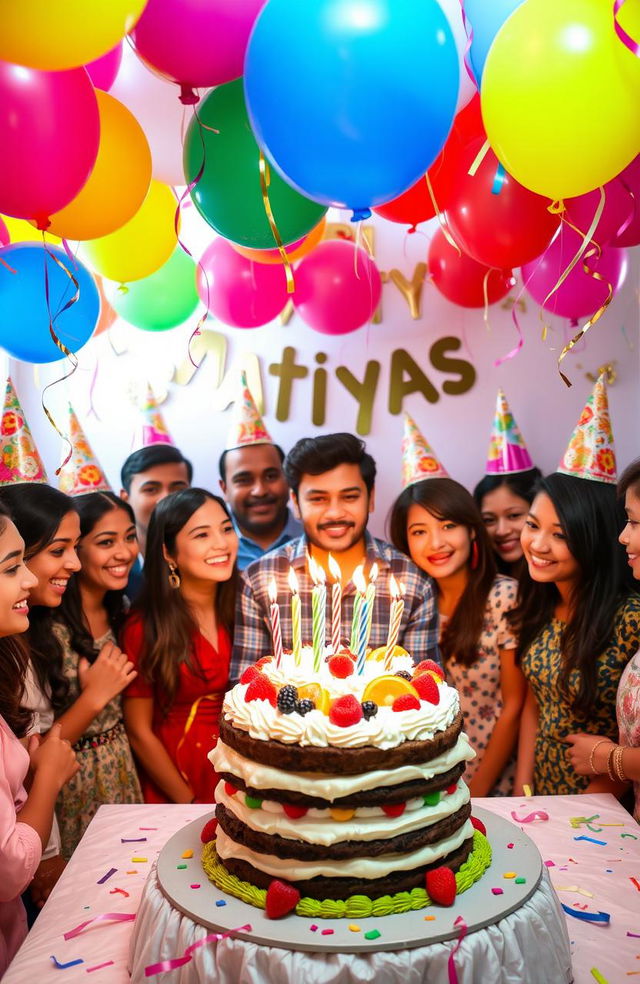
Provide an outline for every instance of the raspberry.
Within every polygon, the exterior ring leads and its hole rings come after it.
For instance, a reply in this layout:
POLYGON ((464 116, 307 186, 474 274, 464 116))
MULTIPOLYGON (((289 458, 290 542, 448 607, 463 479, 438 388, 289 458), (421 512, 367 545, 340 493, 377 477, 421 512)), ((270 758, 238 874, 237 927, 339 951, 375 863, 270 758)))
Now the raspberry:
POLYGON ((258 660, 255 665, 258 669, 274 661, 272 656, 265 656, 258 660))
POLYGON ((434 903, 444 906, 452 906, 455 901, 457 888, 454 873, 451 868, 444 866, 426 872, 426 890, 434 903))
POLYGON ((420 701, 411 694, 404 694, 395 699, 392 705, 392 710, 398 712, 414 709, 420 709, 420 701))
POLYGON ((429 659, 419 662, 414 669, 414 678, 428 671, 436 672, 440 678, 444 681, 444 672, 441 666, 433 660, 429 659))
POLYGON ((277 697, 277 706, 279 711, 284 714, 289 714, 296 710, 296 704, 298 696, 298 692, 296 687, 291 685, 286 685, 279 690, 277 697))
POLYGON ((215 838, 217 825, 217 819, 212 818, 203 826, 200 837, 202 843, 207 843, 215 838))
POLYGON ((297 806, 288 804, 283 804, 283 811, 289 818, 294 819, 298 819, 303 817, 307 814, 308 810, 307 808, 297 806))
POLYGON ((329 718, 332 723, 340 727, 348 727, 356 724, 362 719, 363 713, 361 705, 354 695, 348 694, 335 699, 330 707, 329 718))
POLYGON ((406 808, 406 802, 390 805, 382 805, 382 809, 387 816, 392 818, 401 816, 404 812, 406 808))
POLYGON ((472 816, 470 818, 473 827, 477 830, 484 835, 486 835, 486 828, 483 822, 476 817, 472 816))
POLYGON ((240 684, 248 684, 260 674, 260 669, 255 666, 248 666, 245 670, 240 678, 240 684))
POLYGON ((351 675, 354 671, 354 663, 350 656, 344 654, 340 655, 331 656, 328 661, 328 667, 333 676, 337 678, 344 679, 351 675))
POLYGON ((405 670, 401 670, 394 673, 393 675, 404 679, 410 682, 412 681, 412 677, 410 673, 405 670))
POLYGON ((303 716, 316 708, 316 706, 313 700, 305 698, 296 702, 295 710, 301 715, 303 716))
POLYGON ((419 694, 421 699, 435 705, 439 704, 440 698, 440 693, 438 685, 430 673, 426 672, 413 680, 413 686, 419 694))
POLYGON ((265 902, 265 909, 267 917, 272 919, 279 918, 286 915, 294 909, 300 900, 300 894, 293 886, 275 879, 269 885, 266 895, 265 902))
POLYGON ((373 701, 364 701, 361 706, 364 718, 367 720, 377 715, 378 709, 378 705, 373 701))
POLYGON ((262 674, 260 674, 250 682, 245 693, 245 702, 249 702, 255 700, 266 700, 275 707, 276 705, 277 692, 275 686, 262 674))

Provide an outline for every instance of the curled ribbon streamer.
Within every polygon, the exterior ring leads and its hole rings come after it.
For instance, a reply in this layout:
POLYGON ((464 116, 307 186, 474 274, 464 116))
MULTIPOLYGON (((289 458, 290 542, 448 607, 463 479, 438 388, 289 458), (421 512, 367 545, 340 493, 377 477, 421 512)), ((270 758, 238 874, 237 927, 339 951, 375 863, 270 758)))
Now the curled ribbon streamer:
POLYGON ((536 810, 522 818, 517 817, 515 811, 511 811, 511 818, 518 823, 529 823, 536 820, 547 821, 549 820, 549 815, 544 811, 536 810))
POLYGON ((476 173, 479 167, 490 148, 489 140, 486 139, 467 172, 469 176, 475 176, 476 173))
POLYGON ((465 4, 465 0, 460 0, 460 4, 463 24, 467 38, 463 58, 464 64, 467 74, 474 85, 478 90, 478 83, 473 72, 470 59, 470 50, 473 40, 473 28, 466 15, 465 4))
POLYGON ((610 920, 610 914, 605 912, 589 912, 576 909, 568 906, 561 902, 562 909, 568 914, 576 918, 587 922, 609 924, 610 920))
POLYGON ((0 262, 10 273, 15 274, 18 272, 15 269, 11 267, 7 261, 0 257, 0 262))
POLYGON ((506 180, 506 172, 502 164, 499 161, 494 178, 491 190, 491 194, 495 195, 499 195, 506 180))
POLYGON ((292 294, 295 289, 293 273, 290 261, 277 228, 268 194, 268 186, 270 181, 268 165, 261 150, 259 156, 259 169, 261 190, 265 212, 281 258, 284 266, 287 283, 287 293, 292 294))
POLYGON ((67 941, 77 936, 90 926, 96 923, 108 920, 114 922, 125 922, 134 920, 136 917, 136 913, 103 913, 84 922, 75 927, 63 935, 64 940, 67 941))
POLYGON ((184 727, 183 732, 176 749, 176 762, 178 765, 180 773, 185 782, 189 785, 189 780, 186 774, 179 765, 179 754, 182 748, 195 719, 200 703, 204 700, 217 701, 219 704, 219 710, 222 711, 222 702, 224 697, 224 693, 216 693, 203 695, 195 700, 191 707, 184 727))
POLYGON ((489 315, 488 281, 488 279, 492 271, 491 269, 487 269, 483 279, 483 297, 484 303, 483 320, 488 331, 490 330, 489 315))
POLYGON ((252 932, 252 924, 247 924, 228 931, 222 934, 216 933, 209 934, 186 948, 181 956, 173 959, 165 960, 155 964, 149 965, 145 968, 145 976, 148 977, 170 970, 176 969, 188 963, 192 960, 192 953, 197 949, 212 942, 217 942, 230 937, 237 933, 244 932, 252 932))
POLYGON ((618 20, 618 13, 627 0, 615 0, 613 8, 613 15, 615 31, 618 37, 631 53, 637 57, 640 57, 640 43, 636 42, 624 29, 618 20))
MULTIPOLYGON (((572 226, 583 238, 582 242, 577 252, 567 267, 560 276, 556 283, 543 300, 542 307, 546 305, 549 300, 564 282, 584 254, 590 242, 592 242, 595 231, 603 212, 606 200, 606 194, 602 185, 599 189, 600 193, 600 199, 593 218, 588 230, 584 235, 579 230, 572 226)), ((566 222, 566 219, 561 220, 566 222)))
POLYGON ((511 308, 511 317, 517 331, 518 338, 515 346, 508 352, 494 361, 494 366, 496 368, 505 362, 515 357, 520 351, 524 344, 524 335, 519 320, 517 312, 519 302, 525 289, 523 284, 511 308))
POLYGON ((566 356, 574 347, 586 333, 602 316, 607 309, 613 298, 613 284, 605 279, 602 275, 589 267, 587 260, 596 254, 599 254, 599 247, 590 250, 585 255, 583 263, 583 269, 585 273, 595 279, 606 283, 608 290, 607 296, 605 300, 598 310, 593 314, 585 324, 571 339, 564 347, 561 352, 557 363, 560 376, 568 387, 572 385, 570 381, 560 369, 560 364, 566 356))
POLYGON ((455 957, 467 933, 467 925, 462 916, 458 916, 454 923, 454 927, 459 927, 459 935, 455 945, 448 958, 448 976, 449 984, 458 984, 458 977, 455 965, 455 957))
POLYGON ((461 249, 453 238, 446 223, 444 216, 437 203, 433 189, 428 172, 425 172, 425 178, 431 202, 436 214, 438 221, 446 240, 456 251, 459 257, 462 255, 461 249))

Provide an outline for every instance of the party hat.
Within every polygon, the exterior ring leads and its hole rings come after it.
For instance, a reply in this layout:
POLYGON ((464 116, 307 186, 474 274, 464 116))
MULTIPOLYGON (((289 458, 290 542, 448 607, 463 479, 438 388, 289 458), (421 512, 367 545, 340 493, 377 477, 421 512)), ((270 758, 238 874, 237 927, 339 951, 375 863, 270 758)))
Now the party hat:
POLYGON ((145 400, 139 411, 141 419, 135 447, 141 448, 159 444, 174 445, 173 441, 158 406, 158 402, 150 385, 148 385, 145 400))
POLYGON ((522 436, 508 405, 504 392, 500 387, 497 395, 496 408, 485 471, 486 475, 501 474, 514 474, 532 469, 534 466, 522 436))
POLYGON ((438 478, 448 478, 449 475, 420 431, 412 417, 405 411, 404 418, 404 433, 401 446, 402 466, 402 480, 403 488, 425 479, 438 478))
POLYGON ((246 373, 243 369, 241 376, 241 392, 234 404, 232 425, 227 440, 226 451, 247 446, 274 443, 258 410, 248 386, 246 373))
POLYGON ((71 456, 67 462, 67 444, 63 449, 63 461, 59 473, 59 488, 68 495, 72 496, 101 491, 112 491, 104 473, 91 448, 76 416, 69 404, 69 440, 72 446, 71 456))
POLYGON ((12 380, 8 377, 0 427, 1 445, 0 476, 0 487, 22 483, 48 483, 43 463, 34 442, 23 411, 19 402, 12 380))
POLYGON ((598 379, 586 403, 557 471, 564 474, 590 480, 612 484, 616 484, 616 462, 604 373, 598 379))

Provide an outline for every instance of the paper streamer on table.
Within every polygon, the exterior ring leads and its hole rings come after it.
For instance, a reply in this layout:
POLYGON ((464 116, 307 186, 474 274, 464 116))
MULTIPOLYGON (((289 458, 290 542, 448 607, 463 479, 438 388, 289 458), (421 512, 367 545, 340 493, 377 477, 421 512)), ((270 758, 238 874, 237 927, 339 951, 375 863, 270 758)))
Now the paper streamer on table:
POLYGON ((457 972, 455 966, 455 957, 467 933, 467 925, 462 916, 458 916, 454 922, 454 928, 459 928, 459 934, 455 945, 448 958, 448 974, 449 984, 459 984, 457 972))
POLYGON ((212 942, 217 942, 230 937, 239 932, 251 932, 252 928, 251 924, 247 924, 228 931, 222 934, 216 933, 209 934, 202 939, 187 947, 181 956, 150 965, 145 968, 145 976, 148 977, 156 975, 160 973, 178 968, 190 962, 192 958, 191 954, 200 947, 212 942))
POLYGON ((63 935, 64 940, 67 941, 75 937, 81 933, 91 925, 108 920, 112 922, 125 922, 134 920, 136 917, 136 913, 103 913, 84 922, 75 927, 63 935))
POLYGON ((522 818, 517 817, 515 811, 511 811, 511 816, 514 821, 518 823, 529 823, 536 820, 547 821, 549 820, 549 815, 544 811, 536 810, 522 818))
POLYGON ((569 915, 586 922, 609 924, 610 920, 610 914, 605 912, 591 912, 579 910, 568 906, 561 902, 562 909, 569 915))

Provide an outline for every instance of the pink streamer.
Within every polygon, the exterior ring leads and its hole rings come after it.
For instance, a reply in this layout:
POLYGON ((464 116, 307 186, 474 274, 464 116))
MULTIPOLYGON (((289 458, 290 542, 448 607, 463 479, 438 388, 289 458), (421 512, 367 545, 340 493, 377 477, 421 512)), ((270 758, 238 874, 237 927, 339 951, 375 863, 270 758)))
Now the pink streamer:
POLYGON ((473 27, 466 16, 465 5, 465 0, 460 0, 461 11, 463 24, 467 38, 467 42, 465 46, 465 50, 463 56, 464 65, 467 73, 474 86, 479 90, 479 86, 472 68, 470 58, 470 50, 473 39, 473 27))
POLYGON ((515 811, 511 811, 511 816, 514 821, 518 823, 529 823, 536 820, 547 821, 549 820, 549 815, 544 811, 536 810, 522 818, 518 818, 515 813, 515 811))
POLYGON ((636 42, 624 29, 618 21, 617 16, 619 12, 626 0, 615 0, 613 8, 614 26, 616 33, 618 37, 631 53, 637 57, 640 57, 640 43, 636 42))
POLYGON ((114 965, 114 960, 110 960, 105 962, 98 965, 95 965, 89 968, 86 968, 86 972, 89 973, 102 969, 106 967, 114 965))
POLYGON ((456 943, 448 958, 448 974, 449 984, 458 984, 458 977, 455 965, 455 957, 467 933, 467 925, 462 916, 458 916, 454 923, 454 927, 460 927, 459 935, 456 943))
POLYGON ((67 941, 82 933, 86 928, 95 923, 107 920, 119 922, 133 921, 136 917, 136 913, 103 913, 80 924, 63 935, 64 940, 67 941))
POLYGON ((150 965, 145 968, 145 976, 148 977, 170 970, 176 969, 190 962, 192 958, 191 954, 200 947, 212 942, 217 942, 230 937, 239 932, 252 932, 252 927, 250 923, 246 925, 230 930, 222 934, 214 933, 208 935, 186 948, 182 956, 150 965))

